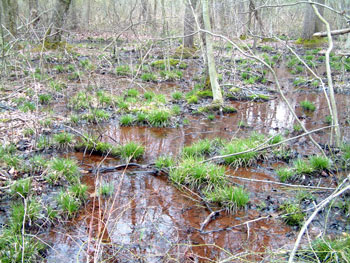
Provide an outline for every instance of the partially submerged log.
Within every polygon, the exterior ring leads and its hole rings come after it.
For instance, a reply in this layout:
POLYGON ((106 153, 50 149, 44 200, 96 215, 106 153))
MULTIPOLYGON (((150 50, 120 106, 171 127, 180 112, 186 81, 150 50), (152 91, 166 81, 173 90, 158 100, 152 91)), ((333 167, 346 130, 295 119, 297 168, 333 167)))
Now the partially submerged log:
MULTIPOLYGON (((332 36, 345 34, 350 33, 350 28, 347 28, 343 29, 335 30, 331 31, 331 34, 332 36)), ((313 34, 313 37, 327 37, 327 32, 318 32, 313 34)))

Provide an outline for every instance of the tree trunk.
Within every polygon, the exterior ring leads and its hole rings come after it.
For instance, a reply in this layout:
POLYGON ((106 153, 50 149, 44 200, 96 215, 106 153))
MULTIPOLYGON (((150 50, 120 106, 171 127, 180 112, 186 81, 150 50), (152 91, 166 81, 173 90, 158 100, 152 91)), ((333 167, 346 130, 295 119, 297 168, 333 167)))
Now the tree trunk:
POLYGON ((75 30, 78 28, 77 9, 76 4, 77 4, 77 0, 71 0, 71 19, 72 19, 71 23, 71 27, 74 31, 75 30))
POLYGON ((2 0, 2 4, 4 17, 4 24, 7 30, 14 36, 16 36, 17 32, 17 26, 18 6, 18 2, 15 0, 2 0))
MULTIPOLYGON (((302 37, 304 39, 311 39, 314 33, 321 31, 322 31, 322 22, 317 18, 316 14, 315 14, 311 4, 307 4, 306 7, 304 15, 304 24, 303 28, 302 37)), ((325 3, 325 0, 315 0, 315 2, 323 4, 325 3)), ((320 8, 319 6, 316 6, 318 10, 324 12, 324 8, 320 8)))
MULTIPOLYGON (((192 34, 194 31, 195 19, 193 15, 192 8, 195 9, 197 2, 197 0, 186 0, 186 4, 184 20, 184 36, 192 34)), ((184 47, 191 48, 193 48, 194 44, 194 35, 190 35, 192 36, 185 37, 184 40, 184 47)))
POLYGON ((36 26, 37 25, 39 21, 38 12, 39 11, 38 8, 38 0, 29 0, 29 8, 30 16, 29 14, 30 20, 34 20, 35 19, 34 23, 33 21, 33 26, 36 26))
MULTIPOLYGON (((223 104, 223 99, 220 87, 218 83, 217 76, 217 71, 216 73, 214 54, 213 55, 212 37, 210 34, 206 33, 206 47, 207 59, 209 75, 212 90, 213 94, 213 103, 223 104)), ((211 32, 211 27, 209 13, 209 9, 208 0, 202 0, 203 16, 204 24, 205 26, 205 30, 211 32)))
MULTIPOLYGON (((323 25, 322 21, 318 18, 316 17, 315 31, 317 32, 321 32, 323 29, 323 25)), ((322 17, 324 14, 324 7, 318 6, 317 7, 319 12, 322 17)), ((325 4, 325 0, 317 0, 319 1, 315 1, 321 4, 325 4)))
POLYGON ((87 0, 86 7, 85 23, 86 25, 87 30, 89 30, 90 18, 90 14, 91 4, 90 0, 87 0))
POLYGON ((166 24, 166 20, 165 13, 166 15, 165 8, 165 1, 163 0, 161 0, 161 5, 162 21, 162 35, 165 36, 166 34, 166 30, 167 32, 166 27, 167 29, 166 24))
POLYGON ((51 42, 59 42, 61 41, 62 31, 62 26, 63 26, 66 15, 69 9, 70 3, 71 5, 71 0, 57 0, 54 12, 51 21, 51 25, 52 27, 49 38, 47 39, 51 42))

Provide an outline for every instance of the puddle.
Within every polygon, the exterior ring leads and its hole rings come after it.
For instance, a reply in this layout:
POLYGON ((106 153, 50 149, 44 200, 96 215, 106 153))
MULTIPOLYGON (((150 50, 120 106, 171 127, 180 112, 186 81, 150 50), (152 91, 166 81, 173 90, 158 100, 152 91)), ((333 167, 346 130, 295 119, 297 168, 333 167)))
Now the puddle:
MULTIPOLYGON (((86 207, 70 225, 68 233, 62 235, 57 229, 50 234, 50 241, 54 244, 49 254, 48 262, 57 262, 63 260, 67 262, 73 262, 86 260, 87 256, 83 251, 90 251, 90 257, 101 257, 97 250, 104 251, 105 256, 111 254, 118 258, 118 262, 136 262, 140 258, 145 262, 163 262, 173 257, 185 260, 192 257, 200 262, 208 262, 206 258, 211 259, 228 258, 232 254, 244 252, 264 252, 268 249, 277 249, 292 241, 291 237, 285 237, 292 230, 288 227, 274 219, 267 219, 241 226, 229 231, 223 231, 215 233, 201 234, 197 231, 202 223, 210 214, 193 195, 176 189, 166 178, 154 176, 141 172, 128 172, 123 176, 122 171, 114 173, 104 174, 100 176, 104 181, 113 182, 116 193, 120 188, 120 192, 116 197, 104 198, 91 198, 86 207), (103 242, 99 247, 97 239, 103 242)), ((255 210, 241 211, 230 216, 223 211, 219 217, 208 224, 204 231, 209 231, 235 225, 259 217, 259 213, 255 210)), ((95 178, 91 175, 86 175, 82 181, 90 185, 90 193, 95 192, 95 178)))
MULTIPOLYGON (((236 262, 240 260, 259 261, 271 251, 278 249, 290 249, 295 239, 295 232, 279 220, 272 217, 241 225, 230 230, 215 232, 216 230, 240 224, 255 219, 270 215, 257 209, 249 209, 231 215, 223 212, 206 226, 203 233, 198 231, 210 213, 196 195, 176 188, 165 177, 152 175, 149 171, 141 171, 136 169, 103 174, 96 177, 91 174, 84 175, 83 180, 89 187, 90 198, 77 217, 61 230, 58 226, 51 230, 49 237, 44 237, 52 246, 48 254, 47 262, 117 262, 144 262, 171 262, 177 259, 183 262, 208 262, 212 260, 227 260, 227 262, 236 262), (103 181, 114 185, 114 194, 108 198, 98 196, 97 185, 103 181)), ((283 101, 277 98, 266 102, 231 102, 232 106, 238 109, 238 113, 215 117, 213 121, 208 120, 206 116, 186 116, 189 120, 189 125, 177 128, 121 127, 115 122, 93 126, 84 126, 88 131, 102 136, 102 140, 119 144, 131 141, 142 143, 146 148, 145 157, 141 162, 145 164, 154 162, 159 155, 178 155, 182 148, 200 139, 218 137, 228 139, 247 136, 253 131, 266 134, 272 134, 292 132, 294 124, 292 115, 283 101), (245 127, 238 126, 243 122, 245 127)), ((227 169, 227 175, 232 176, 231 180, 248 188, 251 193, 251 201, 255 208, 261 203, 266 201, 267 205, 278 206, 276 199, 288 199, 288 193, 278 185, 240 180, 234 176, 261 180, 276 181, 275 175, 266 168, 258 168, 251 169, 242 168, 235 170, 227 169), (273 192, 274 198, 270 204, 268 198, 273 192)), ((298 92, 286 82, 291 76, 281 69, 286 95, 298 115, 309 130, 324 126, 325 116, 329 115, 324 93, 298 92), (317 109, 314 113, 305 114, 299 106, 300 101, 307 100, 314 102, 317 109)), ((85 156, 81 153, 70 154, 84 165, 95 165, 104 160, 103 166, 111 166, 121 162, 112 158, 104 158, 93 156, 85 156)), ((336 99, 339 112, 339 119, 345 120, 349 114, 350 104, 349 96, 336 94, 336 99)), ((170 94, 178 89, 178 84, 162 83, 156 85, 150 84, 155 91, 170 94)), ((298 144, 293 145, 305 154, 312 153, 314 148, 302 138, 298 144)), ((313 135, 316 140, 322 143, 328 143, 329 131, 323 131, 313 135)), ((350 137, 349 126, 343 126, 343 138, 348 141, 350 137)))

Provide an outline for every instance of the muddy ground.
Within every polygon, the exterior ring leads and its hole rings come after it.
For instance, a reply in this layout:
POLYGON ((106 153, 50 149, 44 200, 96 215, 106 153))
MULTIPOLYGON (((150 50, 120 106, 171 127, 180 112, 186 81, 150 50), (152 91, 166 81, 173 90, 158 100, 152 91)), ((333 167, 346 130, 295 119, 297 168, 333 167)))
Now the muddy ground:
MULTIPOLYGON (((2 185, 0 218, 4 227, 8 224, 12 205, 19 197, 9 193, 10 185, 22 178, 31 178, 32 186, 31 196, 38 196, 43 208, 40 219, 26 227, 26 231, 44 243, 46 247, 39 257, 41 262, 74 262, 88 260, 111 262, 269 262, 288 259, 288 252, 293 246, 300 227, 287 225, 280 208, 286 201, 299 202, 306 218, 317 204, 331 193, 347 175, 347 164, 342 161, 342 150, 330 144, 331 130, 326 128, 312 135, 333 160, 330 168, 308 176, 301 175, 282 184, 275 170, 281 166, 292 166, 294 160, 320 153, 306 136, 284 144, 284 157, 270 149, 264 158, 258 160, 248 167, 225 166, 227 176, 232 184, 241 186, 248 190, 250 199, 248 205, 233 212, 225 210, 216 203, 207 204, 199 192, 186 186, 177 186, 169 180, 167 171, 156 168, 153 163, 161 156, 179 157, 184 147, 203 139, 225 139, 244 138, 255 132, 268 136, 280 134, 287 138, 303 133, 276 90, 272 77, 262 65, 245 58, 230 46, 218 41, 216 47, 219 78, 225 97, 225 107, 236 108, 235 113, 202 110, 212 101, 210 94, 198 95, 198 102, 194 103, 186 93, 205 90, 205 79, 203 63, 199 49, 190 55, 179 52, 178 43, 158 43, 151 47, 133 42, 120 42, 114 55, 112 48, 104 49, 110 42, 104 40, 90 38, 68 43, 64 50, 41 50, 29 44, 8 57, 1 77, 0 136, 3 145, 15 144, 15 153, 25 162, 35 155, 40 155, 48 160, 54 157, 62 157, 76 160, 82 175, 81 182, 88 186, 88 197, 73 216, 61 215, 49 222, 45 220, 48 204, 60 212, 55 196, 68 186, 66 182, 50 185, 44 180, 45 168, 32 172, 25 171, 4 160, 0 160, 2 185), (133 161, 142 166, 114 170, 109 172, 97 172, 96 167, 111 167, 127 163, 125 159, 77 148, 73 146, 87 135, 112 145, 122 145, 133 140, 146 148, 143 157, 133 161), (161 127, 152 127, 151 121, 133 122, 125 127, 121 120, 124 115, 136 116, 139 109, 173 109, 174 105, 178 106, 176 113, 172 112, 169 121, 161 127), (61 147, 52 139, 55 134, 66 132, 76 135, 73 141, 61 147), (99 193, 101 183, 112 185, 112 194, 104 196, 99 193), (95 109, 101 109, 109 117, 87 117, 95 109), (153 91, 156 101, 148 104, 143 95, 153 91), (151 65, 165 57, 164 70, 151 65), (129 65, 130 71, 115 70, 121 65, 129 65), (156 75, 152 80, 145 80, 144 73, 156 75), (136 96, 125 95, 131 89, 138 90, 136 96), (171 95, 175 92, 181 92, 183 97, 176 99, 171 95), (121 102, 129 104, 127 109, 122 109, 121 102), (180 60, 174 67, 170 59, 180 60), (174 76, 162 71, 176 71, 174 76), (207 217, 217 211, 214 217, 207 217)), ((297 62, 293 64, 291 55, 282 44, 276 42, 260 43, 256 52, 265 58, 275 69, 286 96, 307 129, 312 130, 329 125, 329 110, 320 84, 297 62), (305 111, 299 104, 307 99, 316 106, 316 111, 305 111)), ((350 112, 349 61, 335 52, 333 56, 333 77, 336 89, 336 99, 343 141, 350 142, 350 112)), ((323 233, 332 237, 350 231, 350 224, 342 205, 334 205, 330 208, 324 209, 312 223, 308 233, 311 239, 323 233)), ((310 49, 293 44, 295 49, 326 82, 323 47, 310 49)), ((308 241, 305 237, 302 245, 307 248, 308 241)))

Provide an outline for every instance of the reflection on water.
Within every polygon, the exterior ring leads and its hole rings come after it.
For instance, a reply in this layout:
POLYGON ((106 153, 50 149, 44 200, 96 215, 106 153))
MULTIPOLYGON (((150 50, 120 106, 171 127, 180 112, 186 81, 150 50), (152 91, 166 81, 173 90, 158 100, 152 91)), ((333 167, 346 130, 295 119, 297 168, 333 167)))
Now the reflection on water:
MULTIPOLYGON (((239 253, 248 252, 256 253, 246 258, 248 260, 259 260, 258 252, 264 252, 292 244, 294 239, 288 235, 290 229, 273 218, 259 221, 230 230, 208 234, 200 234, 197 230, 210 213, 196 196, 179 190, 169 183, 166 178, 155 176, 145 172, 118 172, 99 175, 85 175, 84 182, 89 185, 90 197, 89 201, 76 219, 63 230, 55 227, 48 240, 53 244, 47 262, 71 262, 82 261, 93 262, 93 258, 104 258, 108 262, 171 262, 173 257, 183 262, 191 262, 192 258, 200 262, 209 262, 206 258, 215 259, 227 259, 239 253), (107 198, 98 198, 95 186, 102 181, 114 184, 114 196, 107 198)), ((124 143, 130 140, 140 142, 146 146, 145 159, 141 162, 148 163, 152 162, 160 155, 177 155, 182 147, 200 139, 217 137, 229 139, 241 136, 246 136, 253 131, 269 134, 283 133, 293 130, 294 121, 284 102, 276 98, 266 103, 248 102, 231 102, 239 113, 216 117, 212 122, 203 117, 189 117, 190 125, 177 128, 119 127, 116 122, 105 126, 93 127, 92 131, 103 135, 103 139, 115 143, 124 143), (238 128, 239 121, 246 123, 248 127, 238 128)), ((286 93, 291 104, 308 129, 318 128, 324 125, 324 119, 329 113, 323 94, 295 92, 286 93), (306 114, 299 108, 299 102, 306 99, 314 102, 317 108, 317 112, 306 114)), ((206 230, 220 229, 263 216, 259 211, 251 209, 230 215, 223 213, 206 227, 206 230)), ((240 181, 232 179, 236 183, 243 184, 251 190, 251 201, 258 204, 267 193, 273 192, 282 195, 284 191, 275 185, 240 181)), ((268 180, 276 180, 273 174, 247 169, 239 169, 235 171, 228 169, 227 174, 241 177, 268 180)), ((342 121, 348 116, 350 107, 348 96, 336 95, 339 117, 342 121)), ((329 136, 328 131, 313 135, 319 142, 326 143, 329 136)), ((103 159, 92 156, 84 158, 84 164, 95 164, 103 159)), ((349 140, 350 136, 349 126, 345 126, 342 131, 345 139, 349 140)), ((111 165, 118 162, 108 157, 104 165, 111 165)), ((77 153, 74 157, 83 161, 82 153, 77 153)), ((305 145, 304 150, 311 147, 305 145)))

